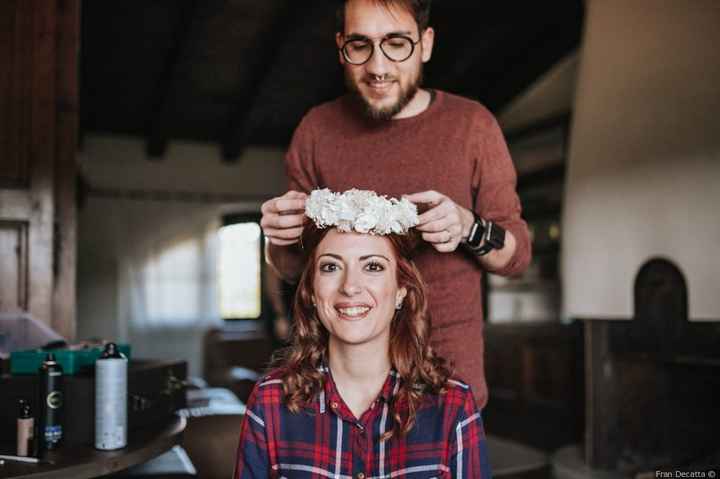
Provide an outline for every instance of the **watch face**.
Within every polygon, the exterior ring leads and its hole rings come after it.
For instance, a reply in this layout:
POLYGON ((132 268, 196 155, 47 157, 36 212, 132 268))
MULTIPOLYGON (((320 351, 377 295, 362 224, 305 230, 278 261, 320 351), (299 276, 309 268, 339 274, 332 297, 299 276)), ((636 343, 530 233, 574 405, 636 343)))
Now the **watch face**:
POLYGON ((505 242, 505 230, 497 225, 492 223, 487 241, 494 249, 503 249, 505 242))
POLYGON ((482 241, 484 234, 484 228, 482 222, 479 218, 477 218, 472 226, 467 240, 467 244, 471 247, 477 247, 482 241))

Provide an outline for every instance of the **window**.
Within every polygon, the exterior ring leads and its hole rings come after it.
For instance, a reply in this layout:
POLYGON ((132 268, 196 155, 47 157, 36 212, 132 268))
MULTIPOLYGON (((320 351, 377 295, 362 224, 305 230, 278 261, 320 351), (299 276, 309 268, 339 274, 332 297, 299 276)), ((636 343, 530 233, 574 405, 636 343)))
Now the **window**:
POLYGON ((220 252, 219 256, 218 269, 220 304, 220 314, 223 319, 259 319, 262 313, 262 236, 259 222, 247 217, 239 217, 231 216, 224 219, 224 225, 219 231, 220 252))

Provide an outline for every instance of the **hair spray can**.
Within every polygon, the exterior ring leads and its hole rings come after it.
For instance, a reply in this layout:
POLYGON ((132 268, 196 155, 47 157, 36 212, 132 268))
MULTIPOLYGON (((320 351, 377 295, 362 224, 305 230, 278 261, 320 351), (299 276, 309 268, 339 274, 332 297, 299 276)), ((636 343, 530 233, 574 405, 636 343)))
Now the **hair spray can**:
POLYGON ((32 417, 30 405, 25 399, 20 399, 18 404, 19 408, 17 423, 17 456, 35 456, 34 439, 34 418, 32 417))
POLYGON ((125 447, 127 443, 127 370, 128 362, 125 356, 120 353, 114 343, 108 343, 105 347, 104 351, 95 364, 95 448, 103 450, 111 450, 125 447))
POLYGON ((42 444, 42 448, 48 450, 57 448, 62 438, 63 434, 62 422, 64 397, 63 386, 63 369, 55 360, 54 354, 48 353, 39 370, 40 384, 39 402, 41 411, 40 418, 40 440, 42 444))

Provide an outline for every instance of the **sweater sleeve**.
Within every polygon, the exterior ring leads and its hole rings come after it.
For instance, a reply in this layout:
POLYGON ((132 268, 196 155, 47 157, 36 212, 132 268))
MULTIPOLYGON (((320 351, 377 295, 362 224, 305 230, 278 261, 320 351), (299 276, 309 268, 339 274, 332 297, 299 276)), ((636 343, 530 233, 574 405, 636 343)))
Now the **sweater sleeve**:
POLYGON ((475 212, 483 218, 494 222, 513 234, 517 246, 514 254, 506 266, 491 272, 502 276, 514 276, 522 274, 527 268, 531 259, 531 245, 527 225, 521 216, 521 204, 516 191, 517 175, 501 130, 495 118, 488 111, 483 123, 482 141, 478 142, 478 150, 475 154, 476 162, 472 188, 476 191, 474 207, 475 212))
POLYGON ((312 109, 301 121, 295 131, 289 148, 286 154, 285 161, 286 171, 289 182, 289 189, 308 193, 319 186, 317 175, 315 169, 314 146, 314 139, 312 121, 312 109))

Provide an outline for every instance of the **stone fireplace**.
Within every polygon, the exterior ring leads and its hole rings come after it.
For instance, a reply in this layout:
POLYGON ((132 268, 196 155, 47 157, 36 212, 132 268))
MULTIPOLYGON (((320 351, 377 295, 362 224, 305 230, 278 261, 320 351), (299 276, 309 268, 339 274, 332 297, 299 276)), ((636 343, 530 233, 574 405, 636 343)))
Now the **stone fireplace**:
POLYGON ((586 401, 586 423, 585 444, 578 451, 584 453, 584 466, 591 470, 615 471, 624 477, 636 477, 656 471, 707 470, 720 466, 720 346, 720 324, 713 322, 688 322, 688 291, 683 274, 672 261, 662 258, 653 258, 644 264, 636 275, 634 287, 634 316, 631 321, 593 319, 585 321, 586 401))

